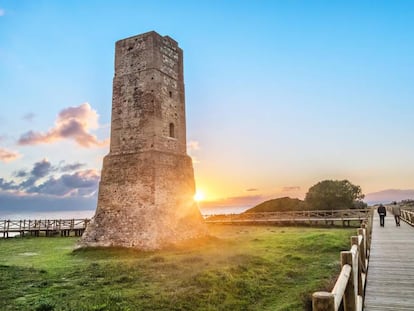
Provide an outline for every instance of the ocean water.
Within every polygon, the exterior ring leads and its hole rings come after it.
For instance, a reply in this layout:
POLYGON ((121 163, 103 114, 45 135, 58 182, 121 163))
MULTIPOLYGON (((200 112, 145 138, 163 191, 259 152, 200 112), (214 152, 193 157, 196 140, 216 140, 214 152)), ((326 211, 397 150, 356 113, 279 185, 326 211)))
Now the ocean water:
POLYGON ((238 214, 242 213, 252 207, 250 206, 244 206, 236 207, 233 206, 229 207, 216 207, 206 208, 200 207, 200 212, 201 212, 203 216, 217 215, 226 214, 238 214))
MULTIPOLYGON (((2 213, 0 209, 0 220, 25 220, 32 219, 30 220, 38 219, 78 219, 91 218, 95 215, 95 210, 59 211, 37 212, 32 212, 30 211, 26 212, 14 213, 6 212, 2 213)), ((245 206, 240 206, 236 207, 212 207, 206 208, 200 207, 200 212, 204 217, 212 215, 227 214, 238 214, 243 212, 250 208, 245 206)))

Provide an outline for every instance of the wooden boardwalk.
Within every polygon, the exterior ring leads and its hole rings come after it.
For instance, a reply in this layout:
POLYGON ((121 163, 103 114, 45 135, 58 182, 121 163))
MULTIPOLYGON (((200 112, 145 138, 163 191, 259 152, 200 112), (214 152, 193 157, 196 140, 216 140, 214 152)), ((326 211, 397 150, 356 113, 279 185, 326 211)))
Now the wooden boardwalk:
POLYGON ((76 236, 81 236, 85 230, 90 220, 88 219, 55 219, 51 220, 0 220, 0 234, 4 238, 8 238, 10 233, 13 237, 17 234, 22 237, 26 235, 35 236, 39 236, 43 235, 48 236, 53 236, 57 235, 66 236, 70 236, 73 234, 76 236))
POLYGON ((371 248, 366 288, 365 305, 364 311, 383 311, 414 310, 414 228, 402 221, 400 227, 396 227, 393 214, 388 212, 385 221, 385 227, 380 227, 378 214, 375 211, 374 215, 371 248))
POLYGON ((359 228, 361 223, 369 217, 370 213, 370 209, 351 209, 347 210, 310 210, 300 211, 278 212, 258 212, 224 215, 210 215, 205 218, 205 223, 228 224, 244 224, 293 225, 330 225, 341 224, 344 226, 349 226, 352 224, 359 228))

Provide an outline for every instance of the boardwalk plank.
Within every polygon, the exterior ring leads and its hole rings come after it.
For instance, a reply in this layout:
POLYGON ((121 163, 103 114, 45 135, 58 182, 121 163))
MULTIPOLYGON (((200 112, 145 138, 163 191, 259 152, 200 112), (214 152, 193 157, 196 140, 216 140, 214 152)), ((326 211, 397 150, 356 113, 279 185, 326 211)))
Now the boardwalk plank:
POLYGON ((391 214, 385 218, 385 227, 380 227, 378 214, 374 213, 372 240, 369 267, 366 288, 365 304, 364 311, 386 311, 391 310, 395 311, 414 310, 414 228, 401 221, 401 227, 396 227, 394 218, 391 214))

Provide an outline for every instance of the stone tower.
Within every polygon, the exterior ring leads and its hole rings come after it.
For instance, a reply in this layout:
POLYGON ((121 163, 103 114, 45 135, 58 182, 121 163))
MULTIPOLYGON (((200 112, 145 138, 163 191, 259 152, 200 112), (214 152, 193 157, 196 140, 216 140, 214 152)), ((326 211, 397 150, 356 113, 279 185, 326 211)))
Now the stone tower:
POLYGON ((161 36, 155 32, 149 32, 116 42, 115 59, 115 73, 113 84, 110 153, 104 158, 96 213, 79 243, 79 247, 92 246, 115 246, 132 247, 145 250, 158 249, 177 242, 206 235, 206 231, 202 217, 193 199, 195 188, 194 176, 191 158, 186 153, 186 135, 185 100, 183 74, 183 53, 176 41, 167 36, 161 36))

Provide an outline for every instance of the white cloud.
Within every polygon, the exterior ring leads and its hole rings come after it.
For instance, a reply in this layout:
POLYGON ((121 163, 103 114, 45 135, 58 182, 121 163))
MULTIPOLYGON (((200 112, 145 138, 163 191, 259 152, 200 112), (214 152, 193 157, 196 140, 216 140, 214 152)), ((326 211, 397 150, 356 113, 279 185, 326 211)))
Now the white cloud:
POLYGON ((0 17, 5 15, 5 13, 6 13, 4 9, 0 8, 0 17))
POLYGON ((197 157, 193 154, 194 152, 200 149, 199 142, 197 141, 190 141, 188 142, 187 143, 187 152, 190 156, 192 159, 193 164, 196 164, 200 163, 200 162, 197 157))
POLYGON ((189 141, 187 144, 187 145, 188 152, 195 151, 193 150, 198 150, 200 149, 199 142, 197 141, 189 141))
POLYGON ((85 148, 89 148, 93 146, 97 146, 99 147, 107 145, 109 140, 99 141, 96 136, 90 133, 90 129, 96 129, 99 127, 98 120, 98 114, 87 102, 77 107, 68 107, 60 112, 55 122, 55 126, 45 133, 30 131, 22 135, 18 141, 18 144, 23 145, 34 145, 44 143, 53 143, 58 140, 67 139, 74 140, 79 145, 85 148))
POLYGON ((2 148, 0 148, 0 161, 7 162, 9 162, 15 160, 20 157, 22 155, 17 152, 9 150, 2 148))

